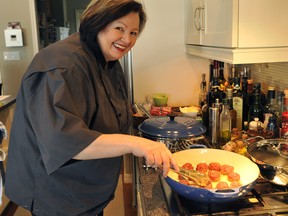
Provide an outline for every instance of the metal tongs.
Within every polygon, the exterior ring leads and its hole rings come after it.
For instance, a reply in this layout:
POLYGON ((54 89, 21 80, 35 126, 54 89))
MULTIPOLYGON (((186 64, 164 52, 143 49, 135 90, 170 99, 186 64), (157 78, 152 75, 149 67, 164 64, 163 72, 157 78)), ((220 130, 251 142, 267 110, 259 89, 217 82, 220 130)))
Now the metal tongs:
MULTIPOLYGON (((179 171, 174 170, 176 169, 170 168, 171 172, 172 171, 183 177, 188 180, 192 181, 193 182, 197 185, 203 187, 207 186, 208 183, 211 182, 209 177, 205 174, 198 172, 194 170, 188 170, 184 169, 179 166, 179 171)), ((161 165, 159 168, 163 168, 161 165)))

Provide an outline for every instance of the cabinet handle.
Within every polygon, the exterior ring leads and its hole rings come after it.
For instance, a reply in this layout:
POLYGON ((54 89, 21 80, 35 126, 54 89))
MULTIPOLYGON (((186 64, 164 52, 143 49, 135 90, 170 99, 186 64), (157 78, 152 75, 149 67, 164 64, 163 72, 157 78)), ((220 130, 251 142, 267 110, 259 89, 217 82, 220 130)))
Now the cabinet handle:
POLYGON ((203 5, 200 9, 199 7, 199 25, 200 29, 198 30, 204 31, 205 29, 205 8, 203 5), (200 17, 201 15, 201 19, 200 17))
POLYGON ((198 29, 198 32, 201 28, 200 18, 200 14, 201 10, 200 12, 201 8, 199 7, 197 7, 194 12, 194 25, 197 31, 198 29), (198 13, 198 17, 197 15, 198 13))

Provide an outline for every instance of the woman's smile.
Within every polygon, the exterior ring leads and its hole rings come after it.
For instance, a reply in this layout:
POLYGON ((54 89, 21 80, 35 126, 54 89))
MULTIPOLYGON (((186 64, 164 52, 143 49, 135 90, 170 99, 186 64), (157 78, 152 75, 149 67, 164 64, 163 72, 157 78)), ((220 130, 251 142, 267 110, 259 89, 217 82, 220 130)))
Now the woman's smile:
POLYGON ((118 43, 113 43, 114 46, 118 51, 123 52, 125 51, 126 47, 127 46, 124 46, 118 43))

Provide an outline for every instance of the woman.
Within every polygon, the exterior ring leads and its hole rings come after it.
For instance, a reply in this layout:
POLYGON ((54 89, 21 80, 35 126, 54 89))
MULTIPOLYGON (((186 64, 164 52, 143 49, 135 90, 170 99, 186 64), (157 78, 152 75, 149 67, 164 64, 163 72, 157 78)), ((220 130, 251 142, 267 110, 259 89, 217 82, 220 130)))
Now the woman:
POLYGON ((80 31, 59 42, 53 44, 43 49, 36 55, 23 78, 20 90, 18 94, 10 141, 6 183, 6 195, 15 203, 31 211, 33 215, 41 216, 102 215, 102 211, 113 198, 119 175, 123 155, 130 153, 136 156, 145 157, 147 164, 156 167, 163 164, 163 175, 166 176, 170 166, 178 168, 175 162, 171 157, 171 153, 163 144, 135 136, 126 135, 131 122, 131 118, 122 70, 118 60, 133 47, 146 22, 146 17, 141 4, 131 0, 92 0, 84 12, 81 20, 80 31))

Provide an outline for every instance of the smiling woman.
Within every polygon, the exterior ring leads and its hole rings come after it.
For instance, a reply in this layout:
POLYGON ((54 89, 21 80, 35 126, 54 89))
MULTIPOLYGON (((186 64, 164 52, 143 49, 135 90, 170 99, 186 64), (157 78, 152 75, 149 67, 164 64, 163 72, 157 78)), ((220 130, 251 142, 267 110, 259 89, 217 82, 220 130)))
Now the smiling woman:
POLYGON ((163 175, 166 176, 171 166, 177 169, 177 165, 165 144, 128 134, 132 125, 132 119, 125 79, 119 59, 133 47, 139 34, 143 29, 146 20, 146 16, 142 6, 139 2, 132 0, 92 0, 82 17, 79 31, 62 40, 49 45, 37 53, 23 77, 20 89, 17 98, 17 104, 11 132, 5 191, 8 198, 15 203, 31 211, 33 215, 102 215, 103 210, 114 198, 122 164, 123 155, 130 154, 145 158, 147 165, 163 166, 163 175))

